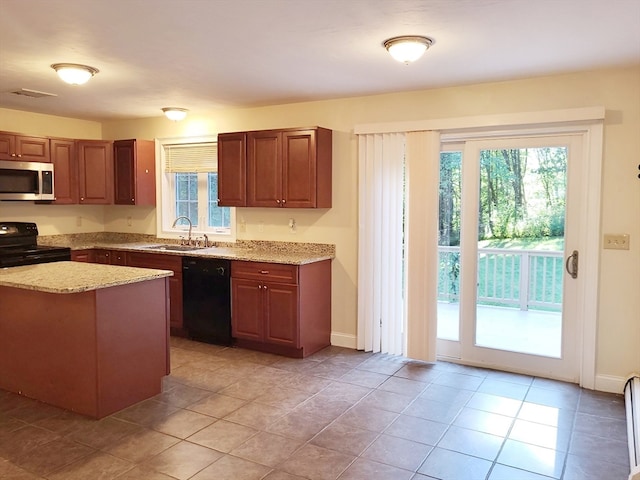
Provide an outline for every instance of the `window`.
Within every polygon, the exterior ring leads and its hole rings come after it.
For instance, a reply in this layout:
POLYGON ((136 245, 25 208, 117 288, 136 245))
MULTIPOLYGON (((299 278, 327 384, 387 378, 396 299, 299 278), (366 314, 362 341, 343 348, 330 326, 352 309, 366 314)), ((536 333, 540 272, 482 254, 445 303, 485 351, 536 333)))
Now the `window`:
POLYGON ((159 142, 161 163, 161 201, 158 210, 158 237, 173 238, 184 235, 189 222, 184 219, 178 220, 176 227, 171 227, 178 217, 187 217, 192 223, 192 236, 206 233, 211 240, 233 241, 235 234, 235 209, 228 207, 218 207, 217 144, 211 139, 183 139, 177 140, 167 139, 159 142))

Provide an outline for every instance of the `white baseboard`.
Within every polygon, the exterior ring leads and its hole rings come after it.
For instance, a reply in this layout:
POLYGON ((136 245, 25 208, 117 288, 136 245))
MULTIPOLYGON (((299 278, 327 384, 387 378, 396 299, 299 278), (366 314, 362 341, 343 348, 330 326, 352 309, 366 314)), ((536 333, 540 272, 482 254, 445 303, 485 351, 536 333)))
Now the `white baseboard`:
POLYGON ((331 332, 331 345, 336 346, 354 349, 358 348, 357 347, 357 343, 355 335, 346 334, 335 332, 331 332))
POLYGON ((624 390, 624 386, 627 378, 621 377, 602 374, 597 374, 595 381, 595 390, 613 393, 622 394, 624 390))

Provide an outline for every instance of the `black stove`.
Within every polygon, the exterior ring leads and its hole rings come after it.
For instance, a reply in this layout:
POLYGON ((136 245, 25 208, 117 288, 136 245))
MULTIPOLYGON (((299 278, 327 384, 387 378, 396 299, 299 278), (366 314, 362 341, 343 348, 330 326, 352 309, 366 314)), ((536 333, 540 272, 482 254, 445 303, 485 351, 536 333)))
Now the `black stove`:
POLYGON ((37 240, 38 232, 36 223, 24 222, 0 222, 0 268, 70 260, 70 248, 64 247, 57 247, 41 246, 37 245, 37 240))

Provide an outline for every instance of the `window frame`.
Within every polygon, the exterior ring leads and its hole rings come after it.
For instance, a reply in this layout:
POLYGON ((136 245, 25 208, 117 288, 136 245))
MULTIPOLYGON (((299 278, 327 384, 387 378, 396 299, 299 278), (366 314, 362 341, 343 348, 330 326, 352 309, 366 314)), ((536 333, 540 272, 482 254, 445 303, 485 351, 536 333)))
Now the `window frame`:
MULTIPOLYGON (((217 143, 217 136, 200 136, 196 137, 180 137, 156 139, 156 157, 160 160, 156 173, 156 234, 157 238, 178 239, 185 236, 189 226, 181 224, 171 227, 176 218, 175 209, 176 192, 175 187, 175 176, 165 172, 166 164, 165 146, 172 145, 202 143, 217 143)), ((192 238, 206 234, 210 241, 231 242, 236 242, 236 207, 224 207, 230 209, 230 224, 229 229, 222 229, 218 227, 208 227, 208 185, 206 180, 207 172, 197 174, 206 177, 204 181, 198 180, 198 225, 194 225, 192 231, 192 238)))

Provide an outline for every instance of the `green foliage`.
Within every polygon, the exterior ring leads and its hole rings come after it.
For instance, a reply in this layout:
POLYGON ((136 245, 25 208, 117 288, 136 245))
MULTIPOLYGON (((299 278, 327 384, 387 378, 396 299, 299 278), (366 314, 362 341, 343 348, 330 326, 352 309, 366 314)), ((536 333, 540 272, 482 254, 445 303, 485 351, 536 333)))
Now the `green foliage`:
MULTIPOLYGON (((566 187, 567 147, 545 147, 538 148, 503 149, 485 150, 480 152, 480 182, 478 240, 504 238, 538 238, 563 235, 566 187)), ((462 183, 461 178, 462 152, 442 152, 440 164, 439 211, 439 245, 456 246, 460 244, 460 220, 462 183)))

